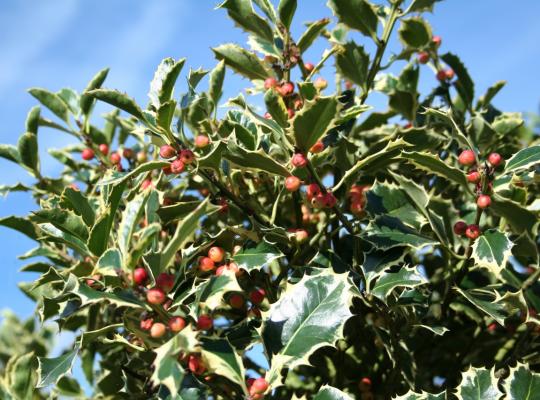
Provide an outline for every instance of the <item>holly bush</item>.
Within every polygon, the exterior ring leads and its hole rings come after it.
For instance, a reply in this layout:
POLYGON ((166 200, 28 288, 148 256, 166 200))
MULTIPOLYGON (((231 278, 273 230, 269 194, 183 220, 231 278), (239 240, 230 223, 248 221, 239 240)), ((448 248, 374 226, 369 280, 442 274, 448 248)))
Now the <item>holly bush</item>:
POLYGON ((298 39, 290 31, 298 1, 281 0, 276 7, 268 0, 226 0, 218 7, 249 35, 249 48, 229 43, 211 49, 219 62, 213 70, 191 69, 181 95, 173 93, 186 60, 163 59, 152 80, 145 109, 121 91, 103 88, 108 69, 101 70, 83 91, 29 89, 40 104, 30 110, 19 144, 0 146, 0 155, 26 169, 35 183, 3 187, 3 191, 30 191, 39 207, 27 217, 7 216, 0 223, 35 240, 38 246, 21 257, 32 261, 22 269, 42 274, 35 282, 20 286, 36 303, 40 323, 53 319, 61 330, 75 332, 75 342, 58 357, 50 357, 51 330, 32 320, 23 323, 10 316, 1 332, 2 399, 84 397, 80 384, 68 375, 77 357, 95 398, 128 399, 500 399, 540 399, 540 324, 535 312, 540 309, 538 234, 540 140, 519 114, 503 112, 492 104, 505 82, 498 82, 477 98, 474 83, 462 61, 445 47, 422 15, 432 10, 436 0, 372 2, 365 0, 328 0, 334 18, 310 22, 298 39), (74 145, 47 151, 64 166, 58 177, 42 176, 37 137, 42 126, 73 136, 74 145), (222 99, 227 70, 248 79, 247 95, 222 99), (327 49, 315 64, 302 57, 316 40, 327 42, 327 49), (114 106, 98 123, 91 112, 98 101, 114 106), (369 105, 373 91, 387 98, 387 109, 375 110, 369 105), (389 56, 386 46, 395 30, 402 47, 389 56), (430 93, 418 93, 420 77, 436 82, 430 93), (320 75, 335 64, 334 87, 320 75), (52 117, 41 115, 42 106, 52 117))

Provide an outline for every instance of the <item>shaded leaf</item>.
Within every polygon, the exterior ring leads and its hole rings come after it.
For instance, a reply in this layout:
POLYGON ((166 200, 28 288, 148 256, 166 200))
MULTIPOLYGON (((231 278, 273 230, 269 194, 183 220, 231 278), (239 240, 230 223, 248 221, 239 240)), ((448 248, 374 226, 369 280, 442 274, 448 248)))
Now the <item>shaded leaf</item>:
POLYGON ((389 294, 397 287, 403 287, 412 288, 427 283, 427 279, 420 274, 415 267, 406 268, 408 267, 404 267, 396 272, 388 272, 381 274, 370 293, 385 302, 389 294))
POLYGON ((351 28, 359 31, 365 35, 370 37, 375 38, 377 31, 378 19, 372 4, 365 0, 329 0, 328 4, 339 21, 351 28))

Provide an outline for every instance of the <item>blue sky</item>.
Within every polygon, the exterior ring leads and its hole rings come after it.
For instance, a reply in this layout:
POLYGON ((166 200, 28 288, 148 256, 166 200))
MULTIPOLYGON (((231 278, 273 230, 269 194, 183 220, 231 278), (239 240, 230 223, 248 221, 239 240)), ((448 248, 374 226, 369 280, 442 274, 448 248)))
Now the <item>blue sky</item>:
MULTIPOLYGON (((26 113, 35 102, 25 89, 35 86, 56 90, 66 86, 81 91, 94 73, 106 66, 112 68, 105 86, 128 92, 144 106, 147 101, 146 93, 155 68, 163 57, 188 58, 184 73, 189 66, 210 68, 216 63, 209 48, 228 41, 244 43, 247 36, 233 26, 223 10, 214 10, 217 0, 164 0, 144 1, 126 0, 92 1, 58 0, 37 1, 3 0, 0 16, 0 136, 0 142, 15 144, 23 130, 26 113)), ((508 84, 495 103, 505 111, 537 111, 540 98, 540 80, 537 75, 540 68, 540 25, 537 21, 540 5, 539 0, 519 0, 519 6, 511 6, 507 0, 448 0, 437 5, 435 14, 427 16, 435 32, 443 37, 443 50, 457 53, 466 64, 477 86, 477 95, 497 80, 507 80, 508 84)), ((9 307, 22 316, 29 316, 33 310, 33 304, 17 288, 17 282, 34 279, 32 274, 18 272, 23 263, 15 257, 33 247, 33 243, 21 235, 0 227, 0 243, 3 253, 3 278, 0 284, 0 308, 9 307)), ((293 34, 298 37, 302 27, 301 23, 330 15, 323 0, 300 0, 293 34)), ((23 215, 36 208, 28 195, 15 193, 0 201, 0 215, 23 215)), ((0 183, 31 182, 25 172, 0 159, 0 183)), ((39 135, 40 152, 69 143, 70 138, 56 131, 42 130, 39 135)), ((228 73, 226 95, 233 96, 246 83, 228 73)), ((44 154, 42 162, 45 174, 55 174, 59 167, 44 154)), ((307 59, 314 60, 322 53, 322 40, 309 53, 307 59)), ((421 83, 426 88, 433 84, 431 77, 421 83)))

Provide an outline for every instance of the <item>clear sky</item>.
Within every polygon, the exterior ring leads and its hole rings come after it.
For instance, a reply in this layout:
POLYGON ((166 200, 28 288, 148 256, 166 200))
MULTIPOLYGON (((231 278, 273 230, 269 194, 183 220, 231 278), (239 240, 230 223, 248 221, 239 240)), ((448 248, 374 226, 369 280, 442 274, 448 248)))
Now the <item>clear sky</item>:
MULTIPOLYGON (((44 87, 54 91, 67 86, 80 92, 94 73, 106 66, 112 68, 105 86, 128 92, 144 106, 147 102, 146 94, 155 68, 164 57, 188 57, 184 73, 189 66, 211 68, 215 63, 210 47, 229 41, 244 43, 246 36, 231 23, 223 10, 213 10, 218 1, 208 0, 96 0, 92 1, 62 0, 3 0, 0 21, 0 142, 15 144, 23 130, 26 113, 36 103, 25 90, 30 87, 44 87)), ((508 0, 447 0, 438 4, 433 15, 427 15, 434 31, 443 37, 443 50, 459 54, 476 83, 477 94, 482 94, 487 87, 498 80, 507 80, 508 84, 495 103, 504 111, 536 111, 540 100, 540 23, 540 0, 521 0, 513 5, 508 0)), ((32 274, 17 272, 24 263, 15 258, 35 245, 21 235, 6 228, 0 228, 0 246, 3 255, 2 276, 0 283, 0 308, 9 307, 22 316, 31 315, 34 305, 17 288, 17 282, 35 279, 32 274)), ((39 135, 44 173, 51 175, 58 172, 58 165, 45 155, 46 149, 68 144, 71 138, 56 131, 42 130, 39 135)), ((298 37, 304 22, 331 15, 323 0, 300 0, 293 34, 298 37)), ((27 194, 15 193, 0 201, 0 215, 23 215, 37 208, 27 194)), ((7 161, 0 159, 0 183, 31 182, 25 172, 7 161)), ((246 83, 228 73, 226 95, 232 96, 246 83)), ((314 61, 322 51, 323 40, 306 57, 314 61)), ((433 83, 429 79, 421 84, 427 87, 433 83)))

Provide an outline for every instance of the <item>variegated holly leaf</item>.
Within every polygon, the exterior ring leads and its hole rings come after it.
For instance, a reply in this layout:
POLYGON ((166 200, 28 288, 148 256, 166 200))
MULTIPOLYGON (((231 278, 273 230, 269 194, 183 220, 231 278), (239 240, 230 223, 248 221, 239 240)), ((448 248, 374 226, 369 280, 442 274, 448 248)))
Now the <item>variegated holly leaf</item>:
POLYGON ((342 391, 334 387, 327 385, 323 385, 319 390, 317 394, 313 398, 313 400, 353 400, 353 397, 342 391))
POLYGON ((472 367, 462 374, 462 379, 461 383, 457 389, 458 394, 460 399, 467 400, 498 400, 502 394, 497 387, 497 380, 494 375, 494 370, 490 370, 483 368, 476 368, 472 367))
POLYGON ((540 162, 540 146, 533 146, 525 148, 519 151, 510 158, 506 163, 504 172, 508 174, 518 172, 529 168, 540 162))
POLYGON ((209 338, 201 338, 201 354, 204 361, 210 372, 223 376, 240 386, 245 394, 247 395, 247 388, 245 382, 245 370, 242 360, 227 339, 209 338))
POLYGON ((446 398, 445 392, 443 392, 439 394, 433 394, 426 392, 419 393, 413 392, 412 391, 408 393, 407 394, 395 397, 393 397, 393 399, 398 400, 445 400, 446 398))
POLYGON ((495 229, 494 229, 483 232, 481 236, 477 238, 473 245, 473 249, 472 256, 474 259, 476 266, 489 269, 494 274, 498 276, 506 264, 510 255, 513 244, 510 240, 507 234, 503 233, 495 229))
POLYGON ((37 387, 45 387, 56 383, 58 380, 71 371, 74 362, 80 348, 80 344, 78 341, 72 350, 65 353, 60 356, 52 358, 38 357, 38 382, 37 387))
POLYGON ((373 295, 386 302, 388 296, 396 287, 406 287, 410 288, 427 283, 427 279, 418 272, 417 268, 413 267, 402 267, 399 271, 382 273, 375 283, 371 292, 373 295))
POLYGON ((537 400, 540 393, 540 374, 531 371, 523 364, 519 363, 516 367, 511 369, 509 377, 505 381, 504 386, 508 400, 537 400))
POLYGON ((198 310, 202 308, 212 310, 216 309, 224 304, 224 295, 228 292, 241 292, 242 290, 238 283, 234 272, 226 270, 220 275, 214 275, 201 284, 196 284, 194 290, 196 293, 195 299, 192 304, 191 311, 194 317, 198 314, 198 310))
POLYGON ((279 249, 273 245, 265 241, 261 241, 256 247, 247 248, 242 250, 233 256, 233 260, 238 266, 238 267, 250 272, 254 270, 259 270, 264 267, 269 265, 272 262, 284 256, 279 249))
POLYGON ((404 224, 400 219, 384 215, 377 217, 370 222, 363 234, 364 239, 373 244, 377 249, 386 250, 396 247, 407 246, 417 249, 430 245, 438 244, 438 241, 422 234, 416 230, 404 224))

